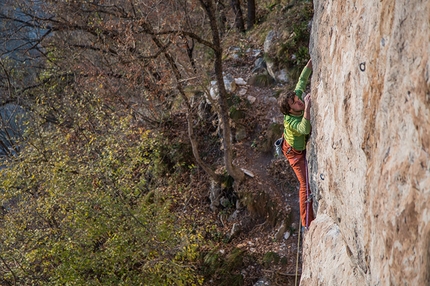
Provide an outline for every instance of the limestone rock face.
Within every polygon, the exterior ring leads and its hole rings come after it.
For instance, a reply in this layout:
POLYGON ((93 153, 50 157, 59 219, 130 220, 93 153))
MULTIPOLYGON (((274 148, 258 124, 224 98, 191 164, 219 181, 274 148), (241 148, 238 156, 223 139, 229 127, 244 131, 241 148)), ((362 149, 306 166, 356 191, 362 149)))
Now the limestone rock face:
POLYGON ((308 147, 311 187, 316 197, 317 217, 304 237, 304 261, 301 285, 430 285, 430 43, 430 0, 396 1, 363 0, 331 1, 314 0, 314 15, 310 50, 313 61, 312 92, 312 120, 313 130, 311 142, 308 147))

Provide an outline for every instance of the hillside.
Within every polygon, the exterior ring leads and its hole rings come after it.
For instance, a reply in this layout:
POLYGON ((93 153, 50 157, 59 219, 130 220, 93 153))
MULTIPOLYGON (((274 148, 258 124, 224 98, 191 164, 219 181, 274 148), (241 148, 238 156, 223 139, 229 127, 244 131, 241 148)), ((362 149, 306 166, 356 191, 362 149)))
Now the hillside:
POLYGON ((275 155, 274 142, 282 135, 283 119, 276 102, 279 92, 294 87, 300 72, 310 57, 309 42, 314 6, 308 1, 263 1, 256 6, 256 22, 252 29, 242 33, 235 28, 233 8, 216 1, 158 1, 39 1, 4 1, 0 12, 1 40, 0 98, 2 103, 0 139, 2 158, 0 189, 0 261, 0 285, 294 285, 301 277, 303 236, 299 232, 297 181, 287 161, 275 155), (227 91, 215 80, 223 77, 227 91))
MULTIPOLYGON (((300 27, 308 33, 312 7, 311 3, 301 3, 296 5, 286 6, 281 5, 260 25, 244 36, 233 35, 224 45, 225 52, 224 73, 239 82, 232 93, 234 110, 231 114, 231 124, 235 140, 233 145, 235 157, 234 163, 248 172, 245 182, 235 189, 227 186, 220 189, 211 185, 210 179, 205 174, 193 175, 189 189, 192 199, 178 205, 178 209, 205 214, 199 221, 201 229, 207 227, 209 216, 220 238, 218 242, 204 253, 206 260, 215 257, 224 261, 215 268, 204 285, 294 285, 296 278, 300 279, 302 263, 302 243, 303 237, 299 237, 298 184, 294 173, 285 158, 276 156, 274 142, 282 135, 283 117, 275 100, 281 90, 294 88, 295 82, 309 55, 298 61, 291 61, 291 56, 297 54, 299 49, 308 45, 306 37, 302 35, 296 47, 285 48, 283 43, 294 37, 294 27, 300 27), (277 62, 278 69, 286 68, 290 77, 288 81, 275 82, 266 69, 259 67, 258 61, 262 59, 277 62), (267 51, 267 36, 269 32, 275 32, 279 35, 267 51), (227 262, 235 259, 234 267, 227 262)), ((190 213, 190 220, 195 220, 194 216, 190 213)), ((208 145, 209 150, 213 150, 213 145, 208 145)), ((208 234, 208 238, 214 239, 213 235, 208 234)), ((221 159, 214 157, 214 162, 221 159)), ((207 143, 201 142, 203 146, 207 143)))

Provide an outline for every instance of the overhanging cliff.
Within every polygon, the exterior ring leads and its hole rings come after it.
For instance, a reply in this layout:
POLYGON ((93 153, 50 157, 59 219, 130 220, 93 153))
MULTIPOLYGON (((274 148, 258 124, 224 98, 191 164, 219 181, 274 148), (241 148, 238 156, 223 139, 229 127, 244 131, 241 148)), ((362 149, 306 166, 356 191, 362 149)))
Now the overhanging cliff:
POLYGON ((312 188, 318 202, 318 214, 304 240, 304 261, 301 285, 430 285, 430 71, 430 2, 426 0, 405 1, 321 1, 315 0, 311 42, 311 51, 314 67, 312 82, 312 116, 313 132, 309 155, 312 188))

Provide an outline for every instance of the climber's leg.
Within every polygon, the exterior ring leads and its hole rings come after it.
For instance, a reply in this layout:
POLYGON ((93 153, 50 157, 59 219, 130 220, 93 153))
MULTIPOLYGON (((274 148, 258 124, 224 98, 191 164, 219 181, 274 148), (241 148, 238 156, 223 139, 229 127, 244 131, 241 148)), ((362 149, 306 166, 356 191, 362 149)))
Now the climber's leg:
MULTIPOLYGON (((299 193, 299 198, 300 214, 302 226, 308 227, 311 222, 314 218, 312 206, 312 201, 310 197, 308 204, 310 204, 308 208, 306 203, 308 198, 306 187, 307 184, 306 179, 306 163, 305 165, 306 151, 301 151, 299 152, 290 147, 284 139, 283 151, 284 155, 288 160, 295 173, 298 180, 300 184, 299 193), (306 222, 306 221, 308 221, 308 226, 306 222), (306 220, 306 215, 308 216, 306 220)), ((310 194, 310 189, 308 184, 309 192, 310 194)))

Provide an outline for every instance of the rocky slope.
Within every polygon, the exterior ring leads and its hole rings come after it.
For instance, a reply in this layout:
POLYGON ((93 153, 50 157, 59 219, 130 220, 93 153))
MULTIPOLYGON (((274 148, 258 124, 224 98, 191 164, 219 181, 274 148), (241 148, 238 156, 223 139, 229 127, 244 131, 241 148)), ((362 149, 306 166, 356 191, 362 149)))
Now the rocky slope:
POLYGON ((313 191, 317 199, 318 214, 304 240, 304 261, 301 285, 429 285, 430 281, 430 213, 428 208, 430 200, 430 62, 430 2, 425 0, 405 1, 323 1, 315 0, 311 47, 314 69, 312 81, 313 119, 313 135, 309 158, 313 191))

